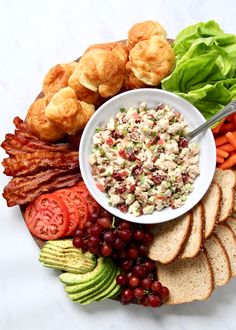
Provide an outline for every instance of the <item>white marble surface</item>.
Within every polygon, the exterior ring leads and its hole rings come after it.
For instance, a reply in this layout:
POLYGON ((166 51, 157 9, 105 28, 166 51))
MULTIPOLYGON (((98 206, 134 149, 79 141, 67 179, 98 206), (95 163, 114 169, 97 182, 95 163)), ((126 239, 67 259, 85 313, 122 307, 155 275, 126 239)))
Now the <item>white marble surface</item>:
MULTIPOLYGON (((183 27, 196 22, 215 18, 227 32, 236 33, 236 22, 235 17, 236 5, 234 0, 214 1, 181 0, 177 1, 137 0, 82 0, 53 1, 47 0, 34 1, 0 0, 0 105, 1 109, 0 120, 0 140, 13 129, 12 120, 14 116, 19 115, 24 118, 28 107, 40 89, 41 81, 48 68, 55 64, 77 58, 90 43, 124 39, 126 32, 133 23, 147 19, 159 20, 165 27, 170 37, 174 37, 183 27)), ((236 279, 232 280, 227 286, 216 290, 208 301, 157 309, 147 309, 136 306, 123 306, 113 301, 109 301, 84 307, 72 304, 66 297, 54 271, 42 267, 38 261, 38 248, 30 236, 23 222, 18 208, 7 208, 4 199, 0 200, 0 330, 51 330, 64 329, 75 330, 94 329, 112 330, 137 329, 173 329, 178 330, 221 329, 236 330, 236 279)), ((1 190, 8 180, 1 174, 1 190)), ((0 158, 5 157, 1 150, 0 158)))

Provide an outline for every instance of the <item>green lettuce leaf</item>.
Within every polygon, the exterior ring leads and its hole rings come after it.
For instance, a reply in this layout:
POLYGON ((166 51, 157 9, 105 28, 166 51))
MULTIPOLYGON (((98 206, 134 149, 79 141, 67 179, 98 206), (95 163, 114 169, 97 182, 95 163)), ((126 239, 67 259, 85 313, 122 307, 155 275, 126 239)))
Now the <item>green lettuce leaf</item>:
POLYGON ((179 33, 175 40, 173 47, 176 57, 176 65, 174 70, 170 76, 162 80, 162 88, 175 93, 186 99, 197 107, 207 119, 215 114, 234 98, 236 98, 236 36, 224 33, 216 22, 210 21, 205 23, 200 23, 186 28, 179 33))

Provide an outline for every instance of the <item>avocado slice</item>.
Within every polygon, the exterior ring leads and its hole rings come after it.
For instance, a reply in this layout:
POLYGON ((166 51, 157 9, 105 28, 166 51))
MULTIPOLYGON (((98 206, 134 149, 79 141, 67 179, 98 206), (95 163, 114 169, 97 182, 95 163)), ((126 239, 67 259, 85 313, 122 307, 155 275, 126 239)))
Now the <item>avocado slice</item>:
POLYGON ((100 290, 104 290, 107 284, 108 282, 109 284, 110 279, 113 278, 117 270, 116 265, 113 263, 106 272, 101 281, 97 282, 86 289, 83 289, 79 290, 75 293, 68 293, 68 296, 74 301, 79 301, 84 298, 87 297, 88 297, 92 294, 100 292, 100 290))
MULTIPOLYGON (((110 298, 117 297, 123 289, 124 288, 119 285, 117 283, 113 290, 109 291, 111 292, 109 293, 104 297, 104 296, 98 299, 95 300, 98 301, 102 301, 108 298, 110 298)), ((116 275, 117 278, 117 274, 118 276, 120 272, 119 269, 116 275)))
POLYGON ((103 271, 104 265, 106 263, 106 259, 101 257, 102 258, 98 258, 96 267, 91 271, 85 274, 80 274, 64 273, 59 276, 60 281, 65 284, 68 285, 73 285, 81 283, 85 283, 97 276, 103 271))
POLYGON ((86 305, 91 303, 94 301, 96 301, 101 298, 106 299, 107 295, 112 291, 117 284, 116 282, 116 278, 117 270, 116 271, 110 279, 106 286, 101 290, 100 290, 89 296, 82 299, 78 300, 81 304, 86 305))
POLYGON ((73 244, 72 239, 63 239, 61 240, 53 240, 45 241, 47 242, 43 245, 46 246, 44 245, 49 245, 62 248, 63 249, 69 248, 73 247, 74 248, 73 244))
POLYGON ((106 259, 106 261, 104 264, 104 266, 101 272, 87 282, 73 285, 65 285, 65 292, 73 294, 74 293, 80 292, 83 290, 89 289, 90 288, 94 285, 98 283, 104 278, 104 273, 105 275, 110 268, 111 268, 111 264, 113 263, 111 259, 106 259))

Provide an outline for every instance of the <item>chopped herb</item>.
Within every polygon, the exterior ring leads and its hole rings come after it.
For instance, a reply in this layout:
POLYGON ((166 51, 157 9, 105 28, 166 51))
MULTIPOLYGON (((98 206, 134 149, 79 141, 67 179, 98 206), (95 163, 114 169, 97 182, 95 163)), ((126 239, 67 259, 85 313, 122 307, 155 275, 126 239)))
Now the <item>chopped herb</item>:
POLYGON ((128 129, 123 129, 122 132, 123 135, 127 135, 128 133, 128 129))
POLYGON ((99 152, 101 156, 105 156, 106 155, 105 151, 101 148, 99 148, 99 152))
POLYGON ((121 106, 120 111, 122 113, 126 112, 126 110, 123 106, 122 108, 121 106))
POLYGON ((155 131, 154 131, 150 134, 154 137, 158 136, 157 135, 157 132, 155 131))
POLYGON ((97 133, 101 131, 101 128, 99 127, 97 127, 95 131, 97 133))

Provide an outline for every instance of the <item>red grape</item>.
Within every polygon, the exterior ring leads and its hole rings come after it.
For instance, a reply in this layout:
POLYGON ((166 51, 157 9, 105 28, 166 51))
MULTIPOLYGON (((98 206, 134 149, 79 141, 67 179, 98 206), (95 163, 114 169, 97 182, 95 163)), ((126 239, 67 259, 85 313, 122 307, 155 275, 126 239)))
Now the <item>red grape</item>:
POLYGON ((101 248, 101 252, 103 256, 107 257, 111 255, 112 253, 112 249, 109 245, 105 244, 103 244, 101 248))
POLYGON ((105 241, 110 244, 111 244, 111 246, 114 241, 116 237, 115 233, 113 232, 115 231, 108 231, 104 233, 103 236, 104 241, 105 241))
POLYGON ((136 247, 132 247, 132 246, 128 248, 127 252, 127 256, 131 259, 136 260, 138 256, 138 251, 136 247))
POLYGON ((144 261, 144 265, 148 273, 154 271, 156 268, 155 262, 152 261, 148 259, 144 261))
POLYGON ((89 248, 90 247, 98 247, 100 243, 100 239, 99 238, 95 236, 91 236, 88 240, 87 243, 89 248))
POLYGON ((133 290, 129 288, 126 289, 125 288, 121 294, 121 299, 124 301, 129 303, 130 302, 131 302, 134 296, 133 290))
POLYGON ((126 229, 130 229, 132 225, 131 224, 131 223, 125 221, 121 221, 123 222, 120 222, 119 227, 121 230, 126 229))
POLYGON ((140 301, 140 305, 141 304, 146 307, 149 305, 149 297, 146 295, 142 297, 140 301))
POLYGON ((90 253, 94 254, 98 254, 98 247, 89 247, 88 249, 90 253))
POLYGON ((146 271, 144 266, 140 265, 135 265, 137 266, 134 266, 132 270, 133 274, 139 277, 144 277, 146 275, 146 271))
POLYGON ((151 286, 151 291, 152 289, 153 293, 158 294, 161 292, 162 288, 162 284, 158 281, 154 281, 151 286))
POLYGON ((145 233, 145 237, 144 241, 147 245, 148 244, 152 243, 154 237, 153 233, 152 233, 148 231, 145 233))
POLYGON ((98 225, 105 229, 110 229, 112 224, 111 225, 111 220, 107 217, 102 217, 97 220, 98 225))
POLYGON ((148 279, 149 278, 144 278, 143 280, 142 278, 141 284, 142 288, 146 290, 149 290, 150 289, 152 284, 152 280, 148 279))
POLYGON ((116 238, 114 242, 113 243, 113 247, 117 250, 122 250, 124 248, 125 244, 120 238, 116 238))
POLYGON ((116 280, 117 284, 119 284, 121 286, 126 286, 128 283, 128 277, 126 275, 122 274, 118 275, 117 274, 116 280))
POLYGON ((122 269, 125 273, 126 271, 126 273, 130 271, 133 265, 133 261, 130 259, 126 259, 124 260, 120 263, 121 270, 122 269))
POLYGON ((147 254, 149 249, 147 245, 141 244, 138 248, 138 252, 140 256, 146 256, 147 254))
POLYGON ((74 247, 78 248, 82 248, 83 249, 85 245, 84 242, 83 238, 78 236, 76 236, 75 238, 74 236, 73 243, 74 247))
POLYGON ((81 229, 80 228, 76 229, 76 230, 74 234, 75 238, 77 235, 79 237, 83 237, 85 231, 83 230, 85 229, 81 229))
POLYGON ((91 236, 92 235, 98 237, 99 237, 101 233, 103 230, 103 228, 97 224, 93 225, 90 229, 91 236))
POLYGON ((119 237, 122 241, 127 243, 128 242, 131 240, 132 236, 132 232, 128 229, 122 229, 119 233, 119 237))
POLYGON ((152 307, 159 307, 161 305, 161 301, 159 297, 155 295, 150 295, 148 298, 149 305, 152 307))
POLYGON ((141 299, 144 295, 144 289, 140 287, 136 288, 135 287, 134 293, 134 297, 138 299, 141 299))
POLYGON ((169 289, 167 287, 163 286, 159 294, 160 297, 163 298, 167 298, 169 295, 169 289))
POLYGON ((140 279, 136 276, 131 276, 129 279, 129 284, 132 288, 136 288, 140 283, 140 279))
POLYGON ((144 241, 145 237, 145 233, 144 230, 140 229, 139 229, 135 231, 134 234, 134 239, 138 241, 144 241))

